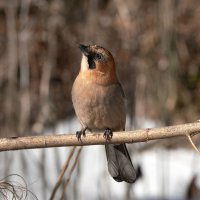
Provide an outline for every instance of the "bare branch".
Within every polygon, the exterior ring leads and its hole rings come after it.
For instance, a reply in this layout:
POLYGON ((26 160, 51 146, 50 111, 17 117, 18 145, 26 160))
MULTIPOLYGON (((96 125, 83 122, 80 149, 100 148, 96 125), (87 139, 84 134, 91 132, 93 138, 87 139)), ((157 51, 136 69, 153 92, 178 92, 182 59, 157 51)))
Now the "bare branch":
POLYGON ((25 149, 43 148, 56 147, 73 146, 96 145, 101 145, 106 143, 106 142, 114 144, 125 143, 146 142, 150 140, 169 138, 172 137, 194 135, 200 133, 200 122, 195 123, 191 123, 179 125, 149 129, 151 128, 137 130, 133 131, 123 132, 125 131, 118 132, 114 132, 112 139, 110 141, 106 141, 104 137, 103 138, 103 133, 89 133, 84 137, 81 138, 81 141, 78 141, 75 135, 76 134, 56 135, 34 136, 25 137, 0 138, 0 151, 16 150, 25 149))

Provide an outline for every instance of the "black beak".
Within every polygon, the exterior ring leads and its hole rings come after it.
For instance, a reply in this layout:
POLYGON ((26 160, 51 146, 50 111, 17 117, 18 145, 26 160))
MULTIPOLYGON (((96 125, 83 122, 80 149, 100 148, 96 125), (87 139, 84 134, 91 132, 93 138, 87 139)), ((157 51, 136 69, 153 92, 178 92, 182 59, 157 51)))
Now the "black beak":
POLYGON ((90 55, 89 54, 89 46, 83 45, 84 44, 79 44, 79 47, 82 53, 86 56, 90 55))

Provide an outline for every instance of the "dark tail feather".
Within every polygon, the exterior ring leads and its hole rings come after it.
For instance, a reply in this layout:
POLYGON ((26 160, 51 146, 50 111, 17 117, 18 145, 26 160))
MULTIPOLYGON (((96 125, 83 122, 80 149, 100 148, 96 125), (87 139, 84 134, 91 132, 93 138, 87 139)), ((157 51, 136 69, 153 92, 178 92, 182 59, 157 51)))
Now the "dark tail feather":
POLYGON ((111 176, 118 182, 125 181, 129 183, 133 183, 136 179, 136 172, 131 161, 130 157, 125 144, 116 145, 110 144, 106 144, 105 146, 108 164, 108 169, 111 176))

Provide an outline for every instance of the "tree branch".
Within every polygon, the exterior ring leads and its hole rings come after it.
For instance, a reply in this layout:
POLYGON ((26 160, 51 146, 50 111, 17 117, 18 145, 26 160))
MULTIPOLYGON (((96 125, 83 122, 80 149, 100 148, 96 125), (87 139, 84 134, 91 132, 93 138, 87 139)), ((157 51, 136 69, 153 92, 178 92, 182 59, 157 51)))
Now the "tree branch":
POLYGON ((157 128, 152 128, 142 129, 133 131, 123 132, 125 131, 118 132, 114 132, 111 140, 107 142, 103 136, 103 133, 90 133, 86 134, 86 137, 82 137, 80 142, 78 141, 75 134, 57 135, 34 136, 22 137, 0 138, 0 151, 18 150, 25 149, 43 148, 56 147, 74 146, 97 145, 101 145, 106 143, 106 142, 114 144, 125 143, 146 142, 150 140, 163 139, 172 137, 183 136, 189 136, 187 135, 193 136, 200 133, 200 122, 192 123, 165 127, 157 128))

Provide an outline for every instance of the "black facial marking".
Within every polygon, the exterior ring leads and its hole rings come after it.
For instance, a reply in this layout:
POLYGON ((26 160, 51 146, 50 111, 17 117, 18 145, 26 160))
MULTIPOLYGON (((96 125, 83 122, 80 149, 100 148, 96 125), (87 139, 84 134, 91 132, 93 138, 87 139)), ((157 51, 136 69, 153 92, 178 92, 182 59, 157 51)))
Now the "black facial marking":
POLYGON ((100 53, 96 53, 94 52, 92 53, 88 55, 87 54, 88 59, 89 69, 95 69, 96 67, 95 60, 97 62, 101 62, 101 63, 105 62, 105 59, 104 59, 102 54, 100 53))
POLYGON ((96 67, 96 63, 95 65, 93 54, 89 55, 88 54, 88 59, 89 69, 95 69, 96 67))

